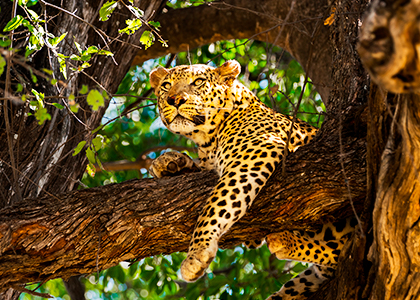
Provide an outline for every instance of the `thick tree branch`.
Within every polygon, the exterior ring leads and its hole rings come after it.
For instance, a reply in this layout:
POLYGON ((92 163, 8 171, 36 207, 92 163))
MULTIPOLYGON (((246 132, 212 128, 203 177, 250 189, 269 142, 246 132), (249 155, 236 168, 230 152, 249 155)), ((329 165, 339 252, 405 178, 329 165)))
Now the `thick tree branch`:
POLYGON ((389 1, 377 0, 372 2, 370 9, 365 16, 361 30, 360 42, 358 46, 358 50, 365 66, 369 71, 375 81, 382 87, 394 93, 416 93, 420 92, 420 27, 419 23, 420 13, 420 0, 402 1, 389 1))
MULTIPOLYGON (((203 172, 173 178, 132 180, 124 183, 71 192, 53 197, 47 196, 26 201, 18 207, 5 208, 0 213, 0 290, 13 285, 59 277, 68 278, 74 275, 95 272, 97 255, 100 269, 108 268, 123 260, 145 257, 158 254, 186 250, 199 211, 212 189, 217 179, 217 175, 207 172, 203 172)), ((312 229, 329 220, 345 217, 352 214, 345 180, 349 180, 353 200, 358 208, 362 207, 365 194, 365 140, 357 137, 358 133, 351 126, 343 130, 344 161, 348 178, 344 179, 339 157, 339 140, 337 131, 328 130, 318 138, 317 142, 300 149, 288 157, 287 177, 282 177, 280 172, 276 172, 244 218, 239 221, 221 241, 221 247, 230 247, 251 238, 260 238, 270 232, 294 228, 312 229)))
POLYGON ((191 50, 199 46, 221 40, 238 39, 246 39, 250 38, 272 43, 283 48, 294 56, 298 60, 314 83, 324 102, 327 103, 331 84, 331 76, 332 52, 330 47, 328 27, 323 25, 323 20, 329 15, 328 1, 315 1, 307 0, 303 1, 281 0, 258 1, 250 0, 229 0, 220 2, 214 2, 202 6, 173 10, 159 16, 158 20, 161 24, 160 35, 168 41, 169 47, 162 47, 158 42, 146 51, 140 49, 132 64, 139 64, 149 59, 172 53, 191 50))

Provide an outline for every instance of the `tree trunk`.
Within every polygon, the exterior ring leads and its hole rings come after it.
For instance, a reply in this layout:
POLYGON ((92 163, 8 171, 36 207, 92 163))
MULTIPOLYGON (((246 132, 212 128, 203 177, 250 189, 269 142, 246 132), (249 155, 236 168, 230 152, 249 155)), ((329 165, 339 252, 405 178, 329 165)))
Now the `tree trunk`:
POLYGON ((367 197, 362 218, 363 222, 362 231, 357 232, 352 243, 343 252, 335 279, 324 286, 312 299, 417 299, 420 295, 419 274, 419 210, 419 138, 419 98, 418 93, 420 65, 418 57, 419 38, 418 21, 420 13, 418 1, 374 1, 365 17, 360 35, 359 53, 373 79, 384 88, 371 85, 369 101, 367 148, 367 197), (409 94, 396 95, 386 92, 383 88, 396 92, 405 92, 409 94))

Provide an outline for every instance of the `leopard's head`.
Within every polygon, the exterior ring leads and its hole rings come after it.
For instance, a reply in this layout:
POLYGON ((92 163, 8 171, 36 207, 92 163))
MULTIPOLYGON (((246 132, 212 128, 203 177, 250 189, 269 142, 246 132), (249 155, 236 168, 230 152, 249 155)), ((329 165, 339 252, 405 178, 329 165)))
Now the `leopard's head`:
POLYGON ((172 132, 190 137, 195 133, 201 133, 207 135, 214 133, 216 129, 224 119, 226 115, 232 111, 234 99, 230 90, 240 72, 240 66, 238 62, 234 61, 228 61, 221 66, 217 68, 205 65, 178 66, 171 69, 157 68, 150 73, 150 82, 158 99, 158 107, 161 118, 166 127, 172 132))

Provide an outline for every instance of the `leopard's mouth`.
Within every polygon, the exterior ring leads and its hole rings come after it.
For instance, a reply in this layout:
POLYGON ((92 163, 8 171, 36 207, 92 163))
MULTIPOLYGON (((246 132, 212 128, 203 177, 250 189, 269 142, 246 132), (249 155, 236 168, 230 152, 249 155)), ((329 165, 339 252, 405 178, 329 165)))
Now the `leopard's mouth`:
POLYGON ((205 123, 205 116, 199 115, 194 115, 193 118, 193 123, 197 125, 200 125, 205 123))
POLYGON ((178 123, 186 123, 191 122, 196 125, 201 125, 205 123, 205 116, 197 115, 193 115, 192 118, 188 118, 179 114, 172 120, 171 124, 175 122, 178 123))

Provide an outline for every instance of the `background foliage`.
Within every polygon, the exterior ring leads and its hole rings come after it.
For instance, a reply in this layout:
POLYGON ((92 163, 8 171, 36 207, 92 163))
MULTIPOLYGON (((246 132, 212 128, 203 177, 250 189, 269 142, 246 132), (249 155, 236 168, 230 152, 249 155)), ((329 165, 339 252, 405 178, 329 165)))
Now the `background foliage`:
MULTIPOLYGON (((323 119, 324 107, 319 96, 308 79, 308 83, 300 65, 287 53, 279 48, 263 42, 248 40, 234 40, 214 43, 191 51, 168 56, 146 62, 141 66, 132 67, 121 83, 117 95, 112 98, 108 109, 102 120, 103 127, 87 152, 91 164, 84 176, 79 188, 86 188, 124 181, 135 178, 149 177, 147 169, 108 172, 99 170, 95 173, 91 163, 95 161, 104 163, 122 160, 135 161, 140 154, 154 148, 168 145, 185 147, 185 152, 196 158, 193 143, 185 138, 173 134, 165 129, 159 118, 154 97, 151 93, 148 75, 151 70, 159 65, 175 65, 200 63, 218 66, 230 59, 235 59, 243 66, 239 80, 247 86, 267 105, 282 113, 291 115, 297 111, 297 117, 319 127, 323 119), (148 98, 139 102, 139 96, 148 98), (136 109, 124 111, 134 105, 136 109)), ((301 264, 277 260, 265 246, 253 251, 239 245, 235 249, 219 250, 217 257, 204 277, 193 283, 183 283, 178 269, 186 254, 177 253, 143 259, 139 261, 123 262, 114 267, 95 274, 81 276, 80 280, 86 285, 86 299, 264 299, 277 290, 293 276, 302 271, 306 266, 301 264)), ((12 30, 24 25, 33 33, 30 48, 26 50, 25 56, 29 56, 43 46, 42 20, 32 15, 32 6, 36 7, 36 1, 26 2, 25 10, 32 18, 32 23, 16 17, 7 29, 12 30)), ((75 62, 73 71, 77 72, 89 67, 88 62, 92 55, 113 55, 105 51, 92 46, 72 56, 57 56, 58 61, 64 63, 70 59, 75 62)), ((29 289, 48 293, 59 299, 70 299, 61 280, 52 280, 39 287, 39 283, 28 286, 29 289)), ((34 109, 34 113, 43 113, 44 97, 35 90, 34 109)), ((201 1, 170 1, 169 5, 175 8, 201 4, 201 1)), ((95 90, 89 99, 101 106, 106 95, 95 90)), ((107 1, 107 10, 101 10, 104 21, 116 1, 107 1)), ((132 21, 122 33, 127 33, 140 24, 132 21)), ((50 37, 50 46, 59 43, 64 37, 50 37)), ((152 151, 147 154, 151 159, 158 156, 164 151, 152 151)), ((39 297, 23 294, 20 299, 39 299, 39 297)), ((48 116, 40 114, 40 123, 48 120, 48 116)), ((85 155, 79 148, 74 155, 85 155)), ((81 141, 81 146, 85 145, 87 141, 81 141)), ((141 13, 134 10, 135 15, 141 13)))

